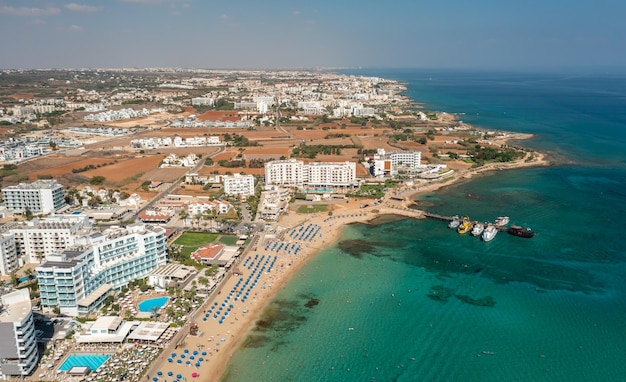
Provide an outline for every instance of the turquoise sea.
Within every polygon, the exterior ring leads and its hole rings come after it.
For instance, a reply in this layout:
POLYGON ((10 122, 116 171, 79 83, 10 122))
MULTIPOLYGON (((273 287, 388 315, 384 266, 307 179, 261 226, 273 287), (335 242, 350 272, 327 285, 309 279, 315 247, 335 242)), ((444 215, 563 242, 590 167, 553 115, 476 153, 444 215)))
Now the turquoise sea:
POLYGON ((429 109, 460 113, 460 119, 481 127, 534 133, 538 137, 523 144, 554 153, 555 165, 550 167, 495 172, 420 198, 417 203, 427 210, 443 214, 469 215, 474 220, 491 220, 500 215, 509 215, 513 223, 532 227, 538 233, 530 241, 500 233, 492 242, 484 243, 474 237, 456 235, 441 221, 405 219, 344 227, 341 241, 319 254, 282 290, 266 312, 263 328, 252 332, 246 346, 235 354, 225 381, 623 381, 626 377, 626 247, 622 234, 626 212, 626 76, 613 73, 501 73, 403 69, 352 72, 406 81, 409 95, 429 109))

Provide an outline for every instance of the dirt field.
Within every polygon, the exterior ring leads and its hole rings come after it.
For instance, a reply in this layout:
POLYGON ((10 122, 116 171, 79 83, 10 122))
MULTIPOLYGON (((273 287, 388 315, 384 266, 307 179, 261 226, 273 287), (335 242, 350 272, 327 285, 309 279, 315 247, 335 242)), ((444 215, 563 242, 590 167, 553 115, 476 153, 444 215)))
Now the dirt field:
POLYGON ((378 128, 365 128, 367 129, 357 128, 335 129, 323 130, 320 128, 311 129, 307 128, 306 130, 300 130, 294 129, 290 130, 290 133, 299 138, 307 140, 318 140, 323 139, 330 134, 346 134, 350 136, 366 136, 383 135, 386 131, 390 131, 390 129, 378 128))
MULTIPOLYGON (((60 175, 72 173, 72 169, 76 169, 83 168, 89 165, 102 166, 101 169, 108 167, 113 167, 115 159, 109 158, 95 158, 83 159, 79 157, 77 158, 72 158, 74 161, 50 167, 36 171, 29 172, 28 175, 30 179, 36 179, 38 175, 42 175, 44 174, 56 177, 60 175)), ((88 172, 83 172, 80 174, 85 174, 88 172)))
POLYGON ((239 115, 237 111, 207 111, 207 112, 197 115, 196 116, 198 120, 205 121, 232 121, 230 122, 240 121, 243 115, 239 115))
POLYGON ((99 168, 81 173, 85 176, 90 178, 94 176, 104 176, 107 181, 116 182, 120 182, 141 173, 142 175, 157 167, 162 160, 162 156, 157 155, 134 158, 131 158, 117 163, 113 165, 99 168))

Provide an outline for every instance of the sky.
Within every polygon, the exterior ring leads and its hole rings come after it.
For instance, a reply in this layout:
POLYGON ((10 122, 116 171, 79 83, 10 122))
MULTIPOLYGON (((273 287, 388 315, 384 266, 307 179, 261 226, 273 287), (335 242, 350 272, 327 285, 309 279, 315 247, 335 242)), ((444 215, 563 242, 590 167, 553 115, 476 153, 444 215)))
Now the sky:
POLYGON ((0 0, 0 68, 67 68, 174 67, 220 69, 275 69, 372 67, 502 69, 577 67, 626 67, 626 0, 382 0, 229 0, 107 0, 74 2, 57 0, 0 0))

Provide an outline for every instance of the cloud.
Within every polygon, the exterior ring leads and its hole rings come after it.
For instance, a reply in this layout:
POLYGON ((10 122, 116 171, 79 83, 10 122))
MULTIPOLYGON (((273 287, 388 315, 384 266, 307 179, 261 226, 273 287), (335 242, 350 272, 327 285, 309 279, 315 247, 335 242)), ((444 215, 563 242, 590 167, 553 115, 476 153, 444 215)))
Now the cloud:
POLYGON ((236 28, 240 26, 240 24, 236 22, 231 20, 230 16, 226 14, 222 14, 219 16, 219 20, 220 18, 222 24, 228 27, 231 27, 236 28))
POLYGON ((100 6, 92 6, 83 4, 73 3, 67 3, 69 4, 65 4, 65 8, 72 11, 83 12, 93 12, 100 11, 104 9, 104 7, 100 6))
POLYGON ((85 29, 81 26, 77 25, 70 25, 67 29, 72 32, 80 32, 84 30, 85 29))
POLYGON ((40 17, 59 15, 61 9, 54 7, 39 8, 33 7, 18 7, 4 6, 0 6, 0 14, 4 14, 13 16, 40 17))
POLYGON ((299 16, 301 13, 300 11, 296 10, 291 13, 295 16, 299 16))

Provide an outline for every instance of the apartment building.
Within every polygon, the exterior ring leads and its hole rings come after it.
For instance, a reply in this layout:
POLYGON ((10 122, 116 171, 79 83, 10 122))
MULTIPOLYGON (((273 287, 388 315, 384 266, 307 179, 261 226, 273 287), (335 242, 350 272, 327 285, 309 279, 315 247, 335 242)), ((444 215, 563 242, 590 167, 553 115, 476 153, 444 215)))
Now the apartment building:
POLYGON ((6 187, 1 190, 6 207, 14 213, 22 214, 29 210, 34 214, 50 214, 66 206, 64 195, 63 186, 55 180, 39 180, 29 184, 23 182, 18 185, 6 187))
POLYGON ((200 97, 196 97, 191 99, 191 104, 194 106, 199 105, 210 106, 214 106, 215 102, 215 98, 200 97))
POLYGON ((272 161, 265 163, 265 183, 269 185, 280 185, 300 187, 304 186, 304 163, 295 159, 290 159, 286 160, 272 161))
POLYGON ((53 215, 41 220, 37 219, 13 225, 6 230, 14 236, 15 247, 18 258, 22 260, 22 263, 41 263, 49 255, 57 253, 75 245, 76 238, 83 234, 87 234, 91 229, 91 224, 87 215, 79 214, 81 215, 53 215))
POLYGON ((0 338, 2 338, 2 346, 0 346, 0 379, 21 378, 30 375, 37 366, 38 354, 33 314, 31 310, 32 307, 28 289, 23 289, 8 293, 0 297, 0 338))
POLYGON ((233 208, 232 204, 227 201, 215 200, 210 201, 202 201, 192 202, 187 205, 187 211, 189 216, 193 217, 199 214, 203 214, 209 211, 220 215, 226 214, 233 208))
POLYGON ((393 166, 403 166, 409 168, 415 168, 421 166, 421 151, 400 151, 398 152, 392 152, 387 154, 387 156, 391 161, 393 166))
POLYGON ((235 174, 231 176, 223 176, 223 183, 224 191, 226 195, 254 195, 254 175, 247 175, 235 174))
POLYGON ((311 187, 346 187, 356 185, 356 163, 347 161, 345 162, 316 162, 304 165, 302 161, 298 161, 294 159, 289 160, 273 161, 265 163, 265 178, 266 184, 273 185, 280 185, 300 187, 308 186, 311 187))
POLYGON ((49 256, 46 262, 36 268, 36 272, 39 283, 42 309, 47 312, 58 306, 62 313, 72 316, 89 313, 100 306, 110 291, 124 287, 131 281, 146 277, 155 268, 166 263, 167 255, 165 229, 161 227, 141 224, 124 227, 116 227, 77 239, 75 247, 54 255, 49 256))
POLYGON ((371 170, 373 176, 380 177, 397 175, 399 169, 403 169, 412 170, 421 167, 421 152, 417 151, 405 151, 391 152, 387 153, 384 149, 378 149, 377 153, 374 157, 374 161, 371 170))
POLYGON ((345 162, 320 162, 310 163, 305 166, 305 183, 310 187, 347 187, 354 186, 356 182, 356 163, 347 161, 345 162))
POLYGON ((4 276, 8 276, 19 269, 18 254, 17 254, 14 236, 10 233, 2 233, 0 236, 0 275, 4 276))

